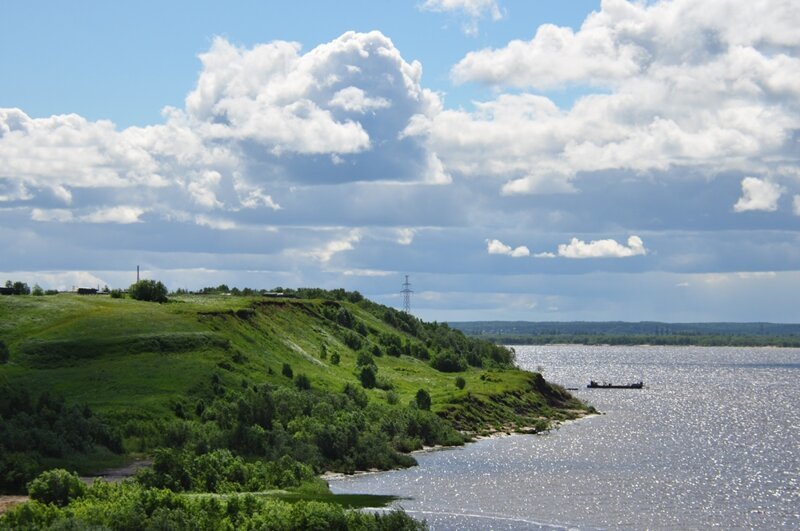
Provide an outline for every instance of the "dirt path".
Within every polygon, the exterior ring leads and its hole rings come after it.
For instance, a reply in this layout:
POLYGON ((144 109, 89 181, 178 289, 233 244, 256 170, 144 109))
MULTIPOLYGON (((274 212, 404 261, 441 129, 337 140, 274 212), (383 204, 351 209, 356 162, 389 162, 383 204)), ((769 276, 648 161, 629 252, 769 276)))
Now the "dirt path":
POLYGON ((139 469, 152 465, 152 460, 137 460, 123 467, 117 468, 113 468, 100 471, 90 476, 84 476, 80 478, 86 483, 91 484, 96 478, 100 478, 112 483, 119 482, 136 474, 139 469))
POLYGON ((2 514, 13 507, 29 500, 29 496, 5 495, 0 495, 0 514, 2 514))
MULTIPOLYGON (((121 481, 134 475, 140 469, 151 465, 153 461, 147 460, 137 460, 123 467, 107 469, 90 476, 82 476, 81 479, 85 484, 90 484, 97 478, 101 478, 112 483, 121 481)), ((13 507, 26 502, 30 500, 29 496, 9 495, 0 495, 0 515, 13 507)))

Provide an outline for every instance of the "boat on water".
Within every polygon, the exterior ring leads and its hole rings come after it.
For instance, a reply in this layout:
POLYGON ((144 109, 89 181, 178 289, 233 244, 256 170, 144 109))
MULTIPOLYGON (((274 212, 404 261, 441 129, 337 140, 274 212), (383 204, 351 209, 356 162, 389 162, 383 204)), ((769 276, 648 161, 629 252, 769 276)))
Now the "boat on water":
POLYGON ((591 380, 587 386, 587 388, 619 389, 643 389, 643 382, 634 383, 621 385, 617 385, 610 383, 599 383, 593 380, 591 380))

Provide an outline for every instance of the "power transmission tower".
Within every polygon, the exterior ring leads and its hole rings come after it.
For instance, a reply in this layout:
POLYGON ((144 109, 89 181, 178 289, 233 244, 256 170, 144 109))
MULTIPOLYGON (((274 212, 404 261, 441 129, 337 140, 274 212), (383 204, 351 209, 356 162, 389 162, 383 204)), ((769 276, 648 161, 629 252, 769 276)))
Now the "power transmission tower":
POLYGON ((410 314, 411 306, 411 295, 413 292, 411 289, 411 285, 409 281, 409 275, 405 275, 405 281, 402 285, 403 289, 400 291, 403 295, 403 311, 410 314))

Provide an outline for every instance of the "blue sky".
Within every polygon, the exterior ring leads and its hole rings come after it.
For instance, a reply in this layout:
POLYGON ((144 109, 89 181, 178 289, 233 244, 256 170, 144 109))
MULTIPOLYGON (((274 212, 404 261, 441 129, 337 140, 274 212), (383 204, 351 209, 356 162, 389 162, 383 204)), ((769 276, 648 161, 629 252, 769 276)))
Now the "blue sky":
POLYGON ((345 287, 398 307, 403 274, 411 274, 414 314, 427 319, 758 321, 798 322, 800 311, 795 302, 800 282, 800 35, 800 8, 789 0, 761 4, 736 0, 633 2, 623 0, 552 2, 497 0, 422 0, 414 2, 4 2, 0 61, 0 276, 67 290, 76 285, 128 286, 136 265, 173 288, 212 285, 345 287))

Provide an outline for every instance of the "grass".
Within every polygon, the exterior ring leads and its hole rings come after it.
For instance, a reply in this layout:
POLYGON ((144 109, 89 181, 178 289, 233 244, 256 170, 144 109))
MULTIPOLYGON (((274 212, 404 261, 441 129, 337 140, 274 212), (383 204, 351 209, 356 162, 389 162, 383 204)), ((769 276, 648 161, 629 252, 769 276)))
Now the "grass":
MULTIPOLYGON (((218 295, 189 295, 173 297, 166 305, 100 296, 58 295, 38 297, 26 296, 0 297, 0 337, 11 349, 10 363, 0 367, 0 381, 23 386, 34 393, 49 391, 64 395, 69 401, 89 405, 94 411, 114 418, 171 419, 178 402, 192 410, 195 401, 209 391, 214 374, 224 386, 237 386, 268 382, 277 385, 292 385, 280 372, 284 363, 290 364, 295 375, 306 374, 314 388, 339 391, 348 383, 359 386, 356 353, 339 340, 344 329, 321 315, 325 301, 302 299, 271 300, 260 297, 238 297, 218 295), (319 358, 322 344, 327 346, 327 359, 319 358), (342 358, 337 366, 330 361, 335 352, 342 358)), ((458 374, 438 372, 423 361, 408 356, 375 358, 379 377, 389 381, 401 404, 410 402, 421 387, 430 392, 434 410, 466 430, 478 431, 532 423, 542 418, 568 418, 566 410, 579 406, 543 388, 545 398, 531 373, 517 370, 489 370, 473 368, 458 374), (466 386, 460 391, 454 383, 457 376, 465 378, 466 386)), ((341 302, 370 332, 363 341, 376 344, 381 333, 403 334, 356 304, 341 302)), ((387 391, 378 389, 367 390, 370 400, 387 401, 387 391)))

